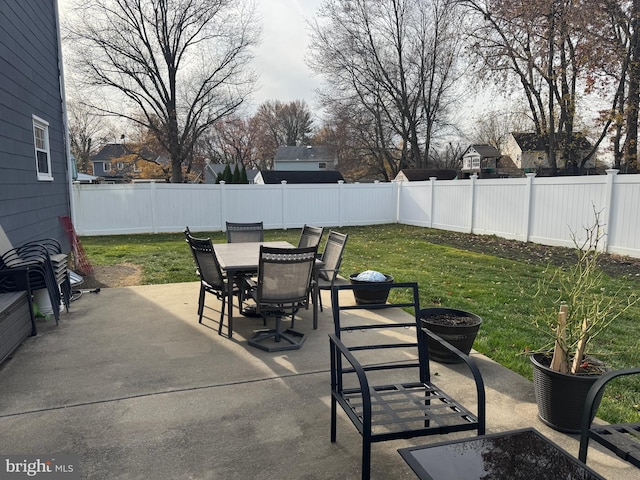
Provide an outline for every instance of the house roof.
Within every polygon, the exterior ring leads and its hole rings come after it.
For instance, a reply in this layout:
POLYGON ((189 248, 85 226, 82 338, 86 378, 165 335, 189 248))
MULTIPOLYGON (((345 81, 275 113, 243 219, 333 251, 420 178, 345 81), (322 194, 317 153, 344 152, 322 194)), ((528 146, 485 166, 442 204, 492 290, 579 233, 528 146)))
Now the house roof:
POLYGON ((291 184, 302 184, 325 183, 336 183, 344 179, 340 172, 333 170, 311 171, 291 171, 269 170, 261 170, 259 174, 265 184, 278 184, 284 181, 291 184))
POLYGON ((92 161, 109 161, 115 158, 121 157, 130 153, 123 144, 108 144, 103 146, 97 154, 92 157, 92 161))
POLYGON ((335 154, 331 148, 324 146, 279 146, 273 161, 311 161, 315 162, 320 161, 331 161, 335 159, 335 154))
MULTIPOLYGON (((520 147, 522 151, 548 151, 548 137, 545 135, 539 135, 534 133, 512 132, 511 134, 520 147)), ((581 132, 575 132, 571 141, 576 142, 575 146, 577 150, 588 150, 593 147, 591 143, 581 132)), ((564 143, 564 136, 561 136, 558 143, 560 148, 564 143)))
POLYGON ((457 173, 455 170, 441 169, 402 169, 396 178, 402 173, 406 179, 410 181, 424 181, 428 180, 432 177, 435 177, 440 180, 451 180, 457 177, 457 173))
POLYGON ((146 160, 152 161, 159 159, 163 161, 163 163, 167 163, 169 160, 162 155, 158 155, 148 149, 144 149, 140 152, 136 152, 129 149, 123 144, 114 144, 107 144, 101 148, 99 152, 91 158, 92 161, 111 161, 112 159, 121 157, 125 155, 137 154, 146 160))
POLYGON ((499 151, 493 146, 489 144, 474 144, 469 146, 465 152, 465 154, 472 148, 477 152, 484 158, 499 158, 501 155, 499 151))

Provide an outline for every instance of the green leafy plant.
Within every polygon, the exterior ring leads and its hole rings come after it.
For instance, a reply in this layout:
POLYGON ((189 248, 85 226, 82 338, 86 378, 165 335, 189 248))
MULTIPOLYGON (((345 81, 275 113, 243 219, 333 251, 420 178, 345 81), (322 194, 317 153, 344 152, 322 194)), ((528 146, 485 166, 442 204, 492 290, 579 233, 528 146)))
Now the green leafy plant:
POLYGON ((602 362, 587 354, 593 341, 615 321, 640 300, 635 293, 627 293, 621 288, 614 290, 609 289, 599 265, 605 235, 603 231, 599 212, 594 209, 595 219, 594 224, 584 229, 585 235, 581 241, 573 231, 571 236, 575 246, 576 263, 565 267, 548 268, 539 281, 536 297, 540 299, 553 299, 554 311, 545 310, 534 317, 535 325, 551 339, 540 351, 553 351, 550 368, 563 373, 578 374, 601 374, 606 367, 602 362))

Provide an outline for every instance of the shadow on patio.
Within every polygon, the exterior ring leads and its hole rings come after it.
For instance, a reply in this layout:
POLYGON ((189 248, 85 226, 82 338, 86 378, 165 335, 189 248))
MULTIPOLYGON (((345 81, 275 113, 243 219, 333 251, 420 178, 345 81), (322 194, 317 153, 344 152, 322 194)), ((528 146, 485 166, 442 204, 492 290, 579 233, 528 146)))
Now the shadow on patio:
MULTIPOLYGON (((246 340, 254 329, 262 328, 262 319, 236 317, 233 341, 217 335, 218 311, 206 309, 204 325, 197 325, 197 302, 199 282, 105 289, 96 295, 86 294, 71 306, 71 313, 62 313, 60 324, 39 323, 39 336, 29 338, 0 369, 0 452, 6 454, 78 454, 81 478, 236 479, 356 479, 360 477, 361 438, 345 416, 339 415, 337 444, 329 443, 329 345, 327 334, 333 329, 329 308, 320 314, 318 330, 312 330, 311 311, 303 311, 295 327, 308 335, 301 350, 269 353, 248 346, 246 340)), ((578 447, 576 436, 560 434, 544 426, 537 418, 531 382, 476 353, 472 353, 483 374, 487 389, 487 431, 495 432, 532 426, 576 456, 578 447)), ((373 479, 416 478, 397 452, 397 448, 446 440, 441 436, 375 444, 372 451, 372 475, 373 479)), ((465 367, 433 364, 432 374, 438 374, 438 384, 458 399, 471 398, 467 406, 474 407, 475 389, 461 374, 465 367)), ((588 465, 609 479, 637 478, 635 469, 592 446, 588 465)), ((209 295, 206 304, 213 305, 215 300, 209 295)))

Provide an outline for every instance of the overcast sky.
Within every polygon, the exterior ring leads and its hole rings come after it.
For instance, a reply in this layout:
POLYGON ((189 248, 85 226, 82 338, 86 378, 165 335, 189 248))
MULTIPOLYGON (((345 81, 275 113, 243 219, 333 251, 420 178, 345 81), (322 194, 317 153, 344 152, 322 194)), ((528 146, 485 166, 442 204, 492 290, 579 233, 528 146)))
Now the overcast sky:
MULTIPOLYGON (((309 39, 309 30, 307 20, 314 17, 323 0, 256 0, 259 16, 262 20, 262 42, 254 50, 255 55, 254 66, 260 78, 259 87, 252 99, 252 111, 266 100, 279 100, 286 102, 298 99, 305 100, 311 109, 315 110, 314 106, 315 100, 314 90, 320 86, 320 79, 312 75, 304 60, 309 39)), ((60 13, 63 17, 72 0, 59 0, 60 13)))

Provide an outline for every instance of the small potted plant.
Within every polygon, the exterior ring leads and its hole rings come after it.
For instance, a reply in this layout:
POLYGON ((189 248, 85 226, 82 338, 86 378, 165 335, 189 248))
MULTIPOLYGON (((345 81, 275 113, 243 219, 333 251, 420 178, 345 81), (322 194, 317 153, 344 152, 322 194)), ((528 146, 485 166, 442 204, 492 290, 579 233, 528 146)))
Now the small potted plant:
POLYGON ((354 289, 353 292, 357 305, 370 304, 382 304, 386 303, 390 289, 389 284, 394 282, 393 276, 385 274, 372 270, 367 270, 360 273, 354 273, 349 276, 351 284, 356 285, 375 285, 375 287, 358 289, 354 289))
POLYGON ((580 431, 583 408, 587 392, 600 375, 608 370, 607 366, 594 356, 593 340, 640 299, 634 294, 629 295, 619 291, 609 291, 605 286, 603 275, 598 265, 603 237, 599 213, 595 212, 595 225, 585 228, 586 238, 580 242, 574 233, 572 238, 575 245, 576 261, 573 265, 547 270, 551 272, 539 282, 537 296, 541 299, 553 299, 554 309, 534 316, 536 327, 548 336, 549 342, 539 350, 531 354, 530 359, 533 366, 534 390, 540 418, 544 423, 559 431, 575 433, 580 431))

